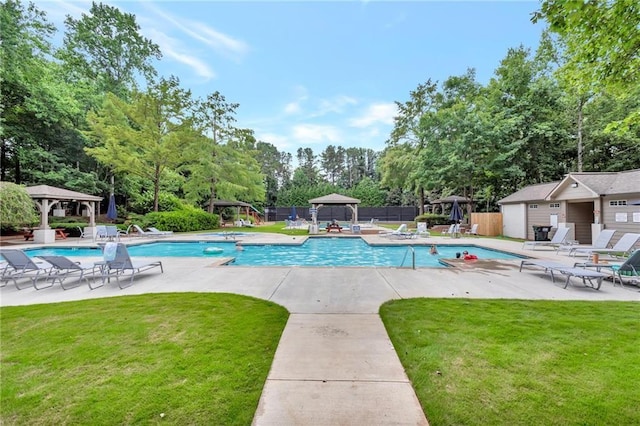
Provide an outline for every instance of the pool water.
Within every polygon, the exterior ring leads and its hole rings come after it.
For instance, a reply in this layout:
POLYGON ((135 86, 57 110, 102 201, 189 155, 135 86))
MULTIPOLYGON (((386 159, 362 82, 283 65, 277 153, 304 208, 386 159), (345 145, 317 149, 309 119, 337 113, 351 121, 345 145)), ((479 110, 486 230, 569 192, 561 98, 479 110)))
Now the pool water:
MULTIPOLYGON (((412 257, 407 245, 370 246, 360 238, 311 238, 301 245, 259 245, 243 244, 244 251, 237 251, 233 242, 158 242, 127 247, 131 256, 156 257, 232 257, 236 259, 229 265, 246 266, 290 266, 361 267, 382 266, 397 267, 402 265, 404 260, 404 266, 411 266, 412 257), (222 249, 210 253, 205 253, 208 248, 222 249)), ((438 255, 429 254, 429 246, 414 246, 417 267, 447 267, 439 259, 455 258, 456 253, 466 250, 482 259, 519 259, 519 256, 499 251, 466 245, 438 245, 438 255)), ((102 252, 98 249, 80 248, 48 248, 27 250, 29 256, 51 255, 100 257, 102 252)))

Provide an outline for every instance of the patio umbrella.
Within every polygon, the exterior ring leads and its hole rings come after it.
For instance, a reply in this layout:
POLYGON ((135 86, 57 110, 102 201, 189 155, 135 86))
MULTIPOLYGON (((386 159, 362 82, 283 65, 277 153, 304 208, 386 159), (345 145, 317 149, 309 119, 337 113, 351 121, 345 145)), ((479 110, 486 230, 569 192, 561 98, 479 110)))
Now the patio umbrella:
POLYGON ((296 220, 297 216, 297 211, 295 206, 292 206, 291 209, 290 220, 296 220))
POLYGON ((111 194, 110 197, 107 211, 106 216, 109 220, 115 221, 117 217, 117 212, 114 194, 111 194))
POLYGON ((450 216, 450 220, 456 223, 456 224, 461 222, 463 218, 463 212, 460 206, 459 205, 457 200, 454 200, 451 211, 450 216))

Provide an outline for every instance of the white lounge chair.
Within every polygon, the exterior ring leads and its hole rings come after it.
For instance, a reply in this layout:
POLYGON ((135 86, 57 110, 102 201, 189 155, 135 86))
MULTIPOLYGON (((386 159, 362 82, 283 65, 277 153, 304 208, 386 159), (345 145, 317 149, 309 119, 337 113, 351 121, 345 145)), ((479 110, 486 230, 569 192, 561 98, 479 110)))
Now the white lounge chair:
POLYGON ((478 228, 479 224, 473 224, 471 228, 468 231, 467 230, 465 234, 473 235, 478 236, 478 228))
POLYGON ((12 280, 18 290, 24 289, 17 284, 19 279, 28 278, 34 288, 38 289, 37 284, 41 278, 45 278, 51 269, 50 263, 36 263, 21 250, 12 249, 10 250, 2 250, 0 254, 8 264, 5 268, 2 275, 2 281, 5 281, 12 280))
POLYGON ((133 227, 136 231, 139 236, 150 237, 161 237, 170 235, 172 234, 164 233, 161 231, 153 232, 149 230, 145 231, 138 225, 133 224, 133 227))
POLYGON ((408 231, 407 225, 403 223, 396 230, 390 231, 389 230, 383 231, 379 231, 379 235, 382 237, 389 237, 400 236, 406 234, 408 231))
POLYGON ((578 250, 585 251, 583 250, 600 249, 607 249, 614 234, 615 234, 616 230, 605 229, 607 230, 602 230, 592 245, 562 245, 558 246, 557 250, 558 254, 561 251, 569 251, 569 256, 576 256, 578 250))
POLYGON ((523 250, 528 245, 532 246, 532 250, 535 250, 535 247, 542 246, 550 246, 556 248, 561 245, 566 245, 566 241, 570 228, 563 227, 557 229, 553 237, 550 241, 525 241, 523 244, 523 250))
POLYGON ((149 232, 153 234, 164 235, 173 235, 173 231, 161 231, 154 227, 148 227, 147 229, 148 231, 146 232, 149 232))
POLYGON ((106 243, 103 249, 104 260, 95 264, 101 271, 101 285, 95 286, 90 286, 91 290, 100 287, 110 280, 111 277, 115 277, 121 289, 132 285, 135 275, 141 272, 157 267, 161 268, 161 273, 163 273, 163 267, 161 261, 135 260, 131 258, 125 245, 121 243, 106 243), (123 286, 119 278, 125 274, 130 274, 129 284, 123 286))
POLYGON ((521 260, 520 271, 521 273, 523 266, 533 266, 543 268, 545 271, 550 273, 553 282, 555 283, 555 279, 554 272, 558 272, 567 276, 564 286, 566 289, 570 281, 570 277, 577 277, 582 279, 582 283, 586 286, 599 290, 603 279, 609 275, 604 273, 583 268, 573 267, 565 265, 564 264, 550 261, 533 259, 521 260), (592 283, 595 278, 596 283, 592 283))
POLYGON ((625 233, 612 248, 591 248, 579 249, 579 248, 575 250, 576 254, 585 254, 589 255, 593 253, 606 254, 620 254, 623 256, 628 256, 633 250, 636 244, 640 239, 640 234, 634 233, 625 233))
POLYGON ((425 222, 418 222, 417 225, 416 235, 420 237, 429 237, 430 233, 427 229, 427 223, 425 222))

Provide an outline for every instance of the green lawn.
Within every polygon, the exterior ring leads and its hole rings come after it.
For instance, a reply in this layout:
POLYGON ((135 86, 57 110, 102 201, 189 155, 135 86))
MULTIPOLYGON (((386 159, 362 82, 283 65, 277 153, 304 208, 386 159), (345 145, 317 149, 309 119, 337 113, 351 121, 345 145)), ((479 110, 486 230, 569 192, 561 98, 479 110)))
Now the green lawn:
POLYGON ((432 299, 409 299, 389 302, 381 307, 381 316, 431 425, 640 425, 640 304, 631 302, 580 302, 432 299))
POLYGON ((174 424, 203 424, 247 425, 251 422, 278 343, 288 317, 285 309, 272 303, 237 295, 184 293, 117 297, 64 303, 0 308, 1 385, 0 425, 35 424, 41 425, 74 424, 92 425, 169 423, 174 424))

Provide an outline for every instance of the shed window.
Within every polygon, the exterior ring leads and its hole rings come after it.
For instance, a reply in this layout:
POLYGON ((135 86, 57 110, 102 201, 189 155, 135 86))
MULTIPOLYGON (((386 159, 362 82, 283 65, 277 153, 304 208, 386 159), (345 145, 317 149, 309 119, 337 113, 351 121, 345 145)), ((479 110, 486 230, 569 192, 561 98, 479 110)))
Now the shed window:
POLYGON ((609 202, 609 206, 615 207, 616 206, 627 206, 627 200, 612 200, 610 201, 609 202))
POLYGON ((560 207, 560 203, 550 203, 549 206, 549 208, 554 209, 559 209, 560 207))
POLYGON ((536 204, 530 204, 529 207, 531 209, 537 209, 538 207, 538 205, 536 204))

